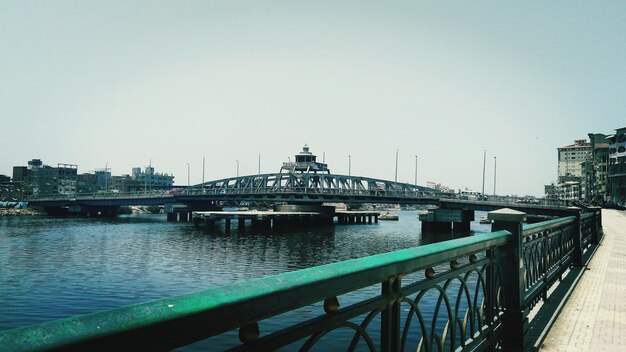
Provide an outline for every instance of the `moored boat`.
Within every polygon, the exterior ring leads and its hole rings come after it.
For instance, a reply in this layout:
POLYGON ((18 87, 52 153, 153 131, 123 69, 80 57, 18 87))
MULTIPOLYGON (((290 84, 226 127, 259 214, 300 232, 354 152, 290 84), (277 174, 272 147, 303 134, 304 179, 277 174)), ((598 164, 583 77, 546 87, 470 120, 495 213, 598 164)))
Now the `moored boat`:
POLYGON ((379 216, 378 219, 381 220, 398 220, 399 218, 399 216, 395 214, 389 213, 391 212, 386 212, 386 213, 379 216))

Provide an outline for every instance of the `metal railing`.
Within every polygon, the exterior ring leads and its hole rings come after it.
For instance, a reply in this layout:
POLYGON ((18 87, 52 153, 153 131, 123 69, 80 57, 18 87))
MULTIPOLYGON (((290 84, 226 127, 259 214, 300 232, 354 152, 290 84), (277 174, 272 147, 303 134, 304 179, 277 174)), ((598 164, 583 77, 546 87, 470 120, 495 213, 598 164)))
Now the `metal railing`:
POLYGON ((574 226, 576 222, 576 216, 570 216, 523 227, 522 241, 523 249, 523 260, 525 271, 524 305, 531 308, 541 299, 547 299, 547 292, 554 283, 572 264, 572 257, 574 250, 576 232, 574 226))
POLYGON ((596 211, 525 226, 518 220, 494 220, 494 227, 509 229, 295 271, 189 294, 51 322, 0 332, 0 351, 65 349, 72 350, 116 350, 138 345, 145 349, 169 350, 208 338, 222 349, 245 350, 273 350, 283 347, 308 351, 314 346, 324 348, 325 338, 340 330, 349 332, 346 337, 332 340, 334 349, 380 351, 507 350, 527 350, 530 346, 527 315, 539 297, 546 298, 547 289, 565 269, 577 265, 578 255, 583 252, 581 237, 590 237, 592 242, 601 239, 600 213, 596 211), (580 223, 589 223, 589 235, 582 233, 580 223), (272 318, 289 322, 276 327, 272 318))

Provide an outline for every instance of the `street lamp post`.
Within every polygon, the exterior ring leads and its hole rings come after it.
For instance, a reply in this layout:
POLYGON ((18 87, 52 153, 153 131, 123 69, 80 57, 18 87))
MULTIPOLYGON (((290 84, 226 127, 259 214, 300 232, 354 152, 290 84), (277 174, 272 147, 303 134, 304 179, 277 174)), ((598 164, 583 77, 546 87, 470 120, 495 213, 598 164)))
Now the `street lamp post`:
POLYGON ((397 178, 398 162, 398 151, 399 151, 397 148, 396 152, 396 156, 395 171, 395 175, 394 182, 397 183, 397 178))
POLYGON ((187 175, 188 180, 188 184, 187 193, 190 194, 190 163, 187 163, 188 169, 187 175))
POLYGON ((415 186, 417 186, 417 179, 418 163, 418 157, 419 156, 415 155, 415 186))
POLYGON ((236 160, 236 175, 238 179, 239 176, 239 162, 240 161, 236 160))
POLYGON ((481 198, 484 202, 484 194, 485 178, 485 174, 486 156, 486 150, 484 150, 483 167, 483 176, 482 189, 481 198))
POLYGON ((106 162, 105 165, 105 193, 109 192, 108 191, 108 162, 106 162))
POLYGON ((151 192, 152 188, 152 182, 151 184, 152 178, 152 169, 151 165, 152 159, 150 159, 149 167, 150 175, 149 189, 151 192))
POLYGON ((351 155, 348 155, 349 161, 349 165, 348 176, 351 176, 351 155))
POLYGON ((496 193, 496 179, 497 173, 496 175, 497 167, 497 157, 494 156, 494 189, 493 194, 495 197, 496 193))

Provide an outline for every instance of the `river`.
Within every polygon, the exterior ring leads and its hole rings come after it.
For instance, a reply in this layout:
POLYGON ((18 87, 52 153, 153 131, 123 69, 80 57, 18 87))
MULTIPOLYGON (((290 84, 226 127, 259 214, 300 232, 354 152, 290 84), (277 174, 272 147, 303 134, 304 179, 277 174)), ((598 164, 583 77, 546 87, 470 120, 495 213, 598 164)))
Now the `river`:
MULTIPOLYGON (((332 227, 282 231, 273 233, 256 233, 248 227, 239 232, 236 228, 227 234, 222 227, 211 231, 196 228, 190 223, 167 222, 164 215, 125 215, 110 219, 94 218, 57 218, 41 216, 0 217, 0 330, 15 328, 60 318, 89 313, 170 296, 188 293, 234 282, 360 257, 406 248, 453 238, 448 235, 421 236, 420 225, 416 211, 398 211, 399 221, 381 221, 377 224, 337 225, 332 227)), ((472 232, 490 232, 490 226, 476 222, 472 223, 472 232)), ((476 220, 484 213, 476 212, 476 220)))

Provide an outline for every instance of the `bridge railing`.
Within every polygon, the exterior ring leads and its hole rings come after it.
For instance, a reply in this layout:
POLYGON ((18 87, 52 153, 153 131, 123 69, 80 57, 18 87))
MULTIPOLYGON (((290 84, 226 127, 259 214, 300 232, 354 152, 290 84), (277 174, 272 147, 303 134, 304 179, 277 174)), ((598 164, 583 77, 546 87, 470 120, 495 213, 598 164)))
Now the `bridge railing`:
POLYGON ((295 271, 189 294, 51 322, 0 332, 0 351, 61 349, 78 350, 116 350, 138 345, 145 349, 172 349, 209 338, 207 342, 213 350, 274 350, 284 346, 307 351, 314 347, 351 350, 390 351, 412 350, 423 351, 500 349, 505 350, 530 350, 532 343, 529 331, 528 313, 535 304, 537 296, 545 298, 547 285, 558 283, 557 274, 576 265, 576 256, 583 251, 582 238, 600 239, 599 211, 523 226, 523 213, 491 212, 494 232, 295 271), (589 224, 588 236, 581 229, 581 223, 589 224))
POLYGON ((403 190, 375 190, 359 189, 337 188, 317 188, 295 187, 283 187, 279 188, 273 187, 266 187, 244 188, 233 187, 231 188, 214 189, 208 188, 196 188, 182 194, 197 196, 208 195, 246 195, 250 194, 259 195, 296 195, 300 194, 315 195, 341 195, 346 196, 369 197, 409 198, 437 198, 439 194, 431 192, 403 190))
POLYGON ((171 191, 167 190, 156 190, 152 191, 119 192, 106 192, 86 193, 64 194, 54 194, 32 195, 28 197, 28 201, 56 200, 78 199, 108 199, 131 198, 157 198, 172 197, 173 195, 171 191))

